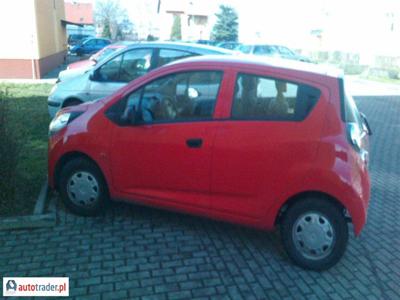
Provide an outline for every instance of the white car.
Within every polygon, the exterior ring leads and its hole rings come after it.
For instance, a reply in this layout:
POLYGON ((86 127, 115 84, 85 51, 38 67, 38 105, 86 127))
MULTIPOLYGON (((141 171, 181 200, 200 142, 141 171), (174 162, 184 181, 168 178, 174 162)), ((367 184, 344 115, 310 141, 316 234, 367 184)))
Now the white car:
POLYGON ((81 104, 81 103, 101 99, 111 94, 131 81, 145 74, 151 70, 175 60, 191 56, 211 54, 230 54, 234 53, 225 49, 210 46, 180 43, 164 42, 150 42, 148 43, 140 43, 134 44, 115 53, 103 61, 93 66, 86 68, 72 69, 61 72, 56 84, 52 89, 48 99, 48 108, 50 116, 53 118, 59 109, 64 107, 81 104))

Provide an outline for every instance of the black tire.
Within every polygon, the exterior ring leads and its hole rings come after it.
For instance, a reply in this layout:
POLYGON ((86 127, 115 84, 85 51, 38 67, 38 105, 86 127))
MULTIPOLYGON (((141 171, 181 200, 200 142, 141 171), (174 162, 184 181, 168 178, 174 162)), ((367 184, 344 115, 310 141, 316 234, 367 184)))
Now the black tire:
POLYGON ((290 259, 296 264, 305 269, 320 271, 329 269, 337 263, 343 255, 346 249, 348 241, 348 226, 341 208, 337 205, 328 199, 316 197, 312 197, 294 202, 285 212, 281 224, 281 235, 283 244, 286 252, 290 259), (312 247, 313 243, 317 243, 316 249, 322 250, 320 256, 312 247), (333 241, 327 243, 325 239, 330 239, 333 241), (303 238, 300 236, 306 236, 307 238, 303 238), (328 245, 322 245, 328 243, 328 245))
POLYGON ((97 215, 104 210, 109 201, 107 185, 101 172, 95 164, 88 160, 83 158, 78 158, 70 161, 65 164, 61 171, 59 183, 59 189, 61 197, 66 207, 74 213, 83 216, 92 216, 97 215), (84 180, 84 179, 88 182, 83 193, 79 194, 80 190, 74 193, 73 188, 76 188, 75 181, 84 180))

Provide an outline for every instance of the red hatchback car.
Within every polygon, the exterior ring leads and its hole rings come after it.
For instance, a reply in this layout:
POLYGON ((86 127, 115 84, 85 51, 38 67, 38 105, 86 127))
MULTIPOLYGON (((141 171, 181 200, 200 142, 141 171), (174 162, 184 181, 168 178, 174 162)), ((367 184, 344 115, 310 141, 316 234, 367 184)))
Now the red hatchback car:
POLYGON ((368 170, 368 137, 370 130, 366 119, 358 110, 351 96, 346 93, 340 73, 328 73, 317 66, 299 62, 271 60, 256 58, 203 56, 179 61, 157 69, 134 81, 114 94, 97 102, 66 108, 59 112, 50 124, 49 155, 49 185, 59 191, 66 206, 76 214, 93 215, 105 208, 108 199, 128 201, 204 216, 269 230, 279 224, 283 243, 288 255, 293 261, 304 268, 322 270, 332 266, 343 256, 348 240, 348 221, 352 221, 356 236, 360 233, 366 221, 370 190, 368 170))

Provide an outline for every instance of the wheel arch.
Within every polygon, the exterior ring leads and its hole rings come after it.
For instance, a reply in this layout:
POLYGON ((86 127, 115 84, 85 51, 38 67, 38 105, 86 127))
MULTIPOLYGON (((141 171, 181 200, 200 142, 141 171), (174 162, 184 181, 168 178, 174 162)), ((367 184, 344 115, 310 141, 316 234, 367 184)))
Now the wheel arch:
POLYGON ((304 191, 291 196, 285 201, 281 204, 275 216, 274 225, 278 225, 282 219, 284 215, 287 208, 294 204, 295 202, 300 201, 304 199, 312 197, 315 198, 319 198, 323 201, 328 201, 332 203, 339 209, 343 212, 344 217, 350 221, 352 220, 346 213, 346 207, 343 203, 333 196, 325 192, 314 190, 309 191, 304 191))
POLYGON ((80 102, 79 104, 83 103, 85 101, 82 101, 79 97, 73 96, 66 98, 63 102, 61 107, 63 108, 69 106, 68 104, 74 102, 80 102))
POLYGON ((76 151, 72 151, 74 152, 68 152, 62 155, 59 160, 58 160, 54 169, 53 180, 56 191, 59 187, 59 181, 61 172, 66 163, 67 163, 72 160, 77 159, 85 159, 89 161, 95 165, 97 167, 101 174, 107 186, 107 191, 109 185, 107 181, 107 179, 104 173, 104 172, 98 163, 91 157, 87 154, 82 152, 76 151))

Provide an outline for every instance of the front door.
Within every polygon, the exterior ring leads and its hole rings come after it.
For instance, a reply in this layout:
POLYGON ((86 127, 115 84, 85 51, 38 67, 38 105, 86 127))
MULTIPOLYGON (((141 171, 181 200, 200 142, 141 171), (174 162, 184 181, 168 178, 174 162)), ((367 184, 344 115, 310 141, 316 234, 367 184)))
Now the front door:
POLYGON ((195 71, 197 72, 180 73, 168 75, 145 85, 124 98, 121 111, 127 111, 134 108, 136 112, 136 124, 131 126, 115 127, 113 132, 112 167, 112 178, 114 187, 127 198, 141 197, 169 202, 169 205, 180 205, 208 209, 209 205, 211 156, 217 123, 212 121, 214 109, 223 72, 205 71, 195 71))

